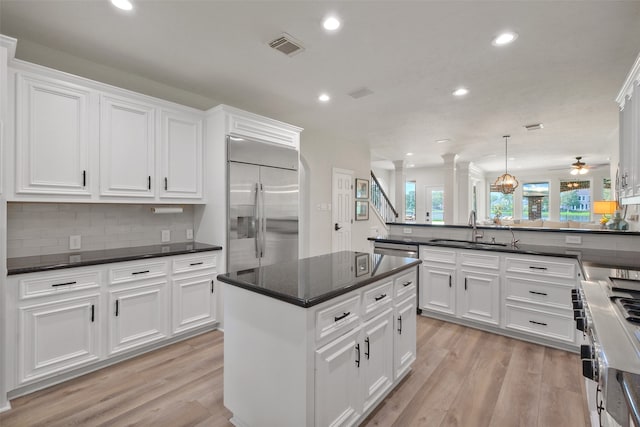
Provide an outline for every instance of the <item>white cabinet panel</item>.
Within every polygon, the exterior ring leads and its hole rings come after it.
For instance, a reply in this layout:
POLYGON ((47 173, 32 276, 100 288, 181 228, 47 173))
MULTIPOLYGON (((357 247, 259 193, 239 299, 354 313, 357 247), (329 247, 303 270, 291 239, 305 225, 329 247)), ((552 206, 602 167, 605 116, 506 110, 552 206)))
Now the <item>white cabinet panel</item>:
POLYGON ((394 358, 394 369, 395 379, 399 378, 409 370, 411 365, 416 360, 416 296, 412 295, 402 302, 397 305, 395 313, 394 358))
POLYGON ((500 301, 499 297, 500 293, 500 280, 498 275, 482 273, 471 270, 461 270, 460 274, 461 288, 459 302, 459 313, 463 318, 467 318, 472 320, 497 326, 500 319, 500 301))
POLYGON ((364 404, 363 412, 367 412, 389 389, 392 386, 394 378, 393 363, 393 351, 394 339, 393 328, 394 322, 393 313, 393 309, 389 308, 373 319, 363 325, 363 347, 361 357, 362 381, 364 404))
POLYGON ((455 296, 456 294, 454 286, 455 280, 455 271, 452 269, 437 268, 427 264, 423 264, 421 275, 420 302, 420 308, 436 311, 448 314, 455 314, 455 296))
POLYGON ((216 307, 214 274, 210 274, 204 276, 190 277, 173 280, 173 333, 179 333, 197 327, 212 323, 216 320, 216 307))
POLYGON ((19 345, 18 360, 19 382, 23 382, 35 379, 60 371, 66 370, 90 363, 99 359, 98 295, 90 295, 81 297, 46 303, 20 307, 18 311, 19 319, 19 345))
POLYGON ((316 382, 315 389, 315 417, 317 426, 345 426, 352 425, 360 416, 360 388, 359 367, 363 353, 359 339, 362 328, 358 327, 316 351, 315 378, 316 382))
POLYGON ((167 281, 162 281, 119 290, 110 290, 109 295, 109 323, 110 331, 109 354, 112 355, 163 339, 168 336, 168 328, 167 281))
POLYGON ((89 196, 89 154, 91 147, 90 121, 91 105, 91 94, 89 90, 76 85, 46 78, 38 78, 19 73, 17 77, 16 120, 16 194, 48 194, 70 196, 89 196))
POLYGON ((155 179, 155 108, 150 105, 102 95, 101 99, 100 144, 100 182, 101 196, 154 197, 155 179))
POLYGON ((203 121, 200 116, 195 117, 184 114, 163 111, 162 116, 161 169, 160 178, 162 179, 160 197, 169 198, 187 198, 202 199, 203 176, 202 171, 203 155, 202 136, 203 121))

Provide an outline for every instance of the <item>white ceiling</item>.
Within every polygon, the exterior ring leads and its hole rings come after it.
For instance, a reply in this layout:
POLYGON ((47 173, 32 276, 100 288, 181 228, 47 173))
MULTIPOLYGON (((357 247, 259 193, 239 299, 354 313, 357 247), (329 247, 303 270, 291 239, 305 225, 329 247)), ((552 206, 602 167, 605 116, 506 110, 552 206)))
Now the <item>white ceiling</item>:
POLYGON ((453 153, 489 172, 504 169, 504 134, 513 135, 509 142, 509 170, 568 167, 580 155, 587 164, 607 162, 617 139, 618 112, 614 99, 640 50, 640 1, 300 1, 135 1, 134 13, 119 12, 106 0, 64 1, 0 0, 0 32, 18 39, 18 58, 21 54, 20 40, 29 41, 197 94, 190 105, 203 109, 225 103, 304 127, 308 131, 370 145, 373 160, 400 160, 410 151, 416 154, 407 161, 418 166, 441 165, 443 153, 453 153), (268 47, 267 43, 285 31, 301 41, 306 50, 290 58, 268 47), (498 48, 490 45, 493 37, 507 28, 520 34, 514 45, 498 48), (330 35, 321 28, 321 19, 331 12, 342 18, 343 28, 330 35), (347 94, 365 86, 374 94, 355 100, 347 94), (471 90, 462 100, 452 96, 452 91, 462 84, 471 90), (523 125, 544 122, 545 129, 527 133, 523 125), (320 104, 316 98, 324 90, 332 96, 330 103, 320 104), (449 138, 450 143, 436 144, 435 140, 449 138))

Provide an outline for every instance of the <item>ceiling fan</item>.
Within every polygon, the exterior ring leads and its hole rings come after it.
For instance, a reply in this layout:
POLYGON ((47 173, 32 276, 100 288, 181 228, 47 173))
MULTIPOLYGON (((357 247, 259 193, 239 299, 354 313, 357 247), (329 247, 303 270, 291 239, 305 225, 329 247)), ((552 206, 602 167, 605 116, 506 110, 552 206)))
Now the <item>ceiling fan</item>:
POLYGON ((586 165, 586 163, 581 161, 582 157, 581 156, 577 156, 576 158, 576 162, 572 163, 570 172, 572 175, 585 174, 589 171, 590 168, 586 165))

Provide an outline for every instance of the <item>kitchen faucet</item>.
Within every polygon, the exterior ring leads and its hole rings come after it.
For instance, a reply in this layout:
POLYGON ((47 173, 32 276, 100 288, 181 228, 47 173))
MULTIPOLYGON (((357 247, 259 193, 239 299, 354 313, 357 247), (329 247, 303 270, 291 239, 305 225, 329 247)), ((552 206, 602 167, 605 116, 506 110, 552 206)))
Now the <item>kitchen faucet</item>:
POLYGON ((483 231, 477 229, 477 219, 476 212, 475 210, 471 210, 469 218, 469 222, 468 225, 472 227, 472 236, 471 236, 473 241, 476 242, 480 241, 480 239, 482 239, 484 235, 483 231))

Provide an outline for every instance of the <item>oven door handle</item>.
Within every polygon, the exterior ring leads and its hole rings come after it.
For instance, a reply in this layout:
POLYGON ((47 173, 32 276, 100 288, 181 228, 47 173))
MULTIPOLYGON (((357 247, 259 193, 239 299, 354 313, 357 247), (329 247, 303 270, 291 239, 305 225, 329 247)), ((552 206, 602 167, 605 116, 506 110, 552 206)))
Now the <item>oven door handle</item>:
POLYGON ((629 410, 629 412, 636 426, 640 426, 640 396, 638 384, 639 381, 636 377, 635 379, 629 374, 625 372, 618 372, 616 377, 622 388, 623 394, 629 410))

